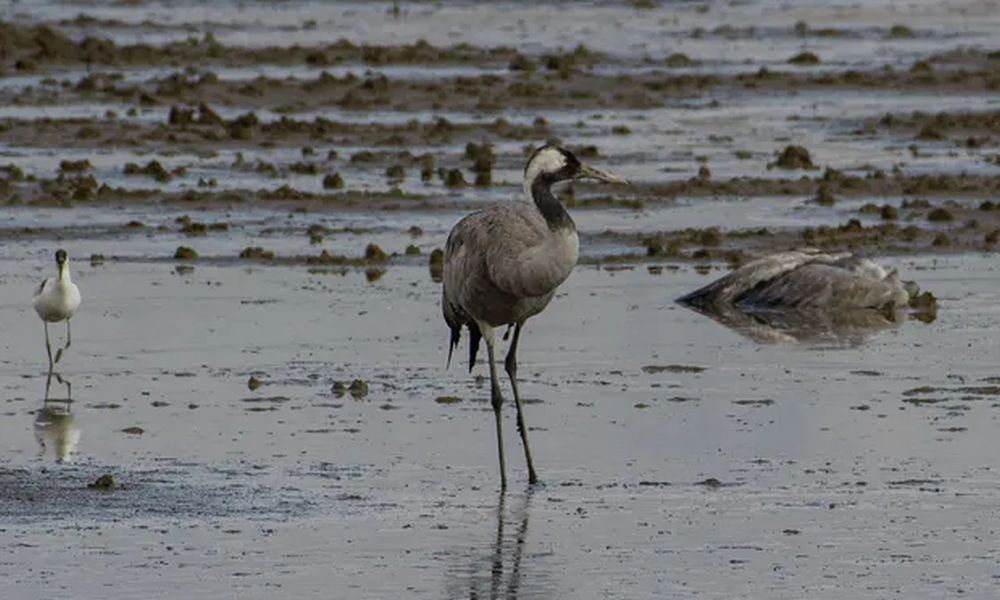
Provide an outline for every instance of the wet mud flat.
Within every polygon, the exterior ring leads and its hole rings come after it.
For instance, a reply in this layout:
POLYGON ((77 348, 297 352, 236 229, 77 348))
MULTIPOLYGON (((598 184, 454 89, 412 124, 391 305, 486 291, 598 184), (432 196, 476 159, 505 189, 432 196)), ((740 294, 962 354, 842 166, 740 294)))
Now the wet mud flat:
POLYGON ((98 597, 345 597, 692 598, 991 597, 999 583, 993 521, 997 495, 998 323, 1000 14, 986 5, 919 2, 904 8, 881 2, 852 7, 756 1, 723 6, 650 2, 560 5, 488 4, 222 3, 212 7, 150 3, 32 4, 6 12, 0 33, 0 597, 98 597), (558 191, 581 231, 581 264, 546 313, 529 323, 521 354, 521 383, 541 486, 528 489, 513 421, 506 428, 512 490, 500 498, 486 370, 445 369, 446 332, 439 313, 440 252, 450 227, 468 211, 518 195, 526 153, 546 139, 558 139, 582 158, 633 180, 629 190, 574 184, 558 191), (672 302, 755 255, 804 246, 872 255, 937 297, 936 314, 901 311, 891 319, 714 321, 672 302), (67 248, 84 300, 66 357, 46 394, 43 334, 28 302, 56 247, 67 248))
MULTIPOLYGON (((9 261, 1 306, 6 324, 3 421, 4 587, 16 596, 68 588, 81 597, 147 594, 168 571, 174 589, 221 597, 238 590, 259 597, 277 590, 311 595, 332 585, 346 593, 461 597, 501 587, 525 597, 649 595, 800 593, 831 597, 872 589, 922 594, 989 593, 997 561, 988 519, 1000 481, 989 459, 998 450, 992 430, 1000 405, 995 368, 996 263, 986 257, 916 258, 900 266, 942 299, 937 321, 905 321, 858 339, 848 337, 766 347, 673 304, 671 299, 708 279, 693 268, 613 270, 582 266, 546 318, 532 325, 524 350, 524 395, 543 486, 527 492, 515 434, 510 436, 514 489, 502 504, 497 495, 493 435, 484 379, 443 368, 444 348, 434 301, 438 288, 423 266, 393 268, 373 283, 360 272, 332 276, 281 267, 243 269, 203 266, 181 276, 168 264, 79 265, 77 279, 90 299, 61 374, 72 383, 71 428, 79 432, 70 464, 56 464, 38 441, 58 436, 38 426, 44 382, 40 333, 24 305, 7 291, 28 287, 34 272, 24 261, 9 261), (116 480, 111 489, 88 488, 106 473, 116 480), (97 569, 103 577, 80 581, 75 569, 97 569)), ((54 382, 51 405, 67 394, 54 382)))

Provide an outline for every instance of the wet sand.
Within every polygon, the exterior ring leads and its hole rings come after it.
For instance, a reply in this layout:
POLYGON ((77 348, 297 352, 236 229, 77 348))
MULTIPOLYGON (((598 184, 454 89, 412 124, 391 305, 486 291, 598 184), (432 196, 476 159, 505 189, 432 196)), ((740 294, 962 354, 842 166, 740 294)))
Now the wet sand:
POLYGON ((872 4, 853 8, 757 1, 729 6, 653 3, 548 6, 404 3, 392 5, 287 3, 234 5, 32 4, 6 13, 0 55, 0 376, 0 597, 163 597, 684 598, 992 597, 999 582, 995 527, 999 335, 998 14, 985 3, 872 4), (511 492, 499 497, 487 371, 445 367, 446 339, 431 256, 463 213, 519 194, 525 151, 556 137, 588 161, 634 180, 630 190, 576 184, 560 192, 581 232, 581 264, 544 315, 530 321, 520 350, 522 386, 540 486, 529 489, 509 403, 505 410, 511 492), (672 302, 755 254, 805 245, 874 255, 937 297, 937 314, 844 322, 716 322, 672 302), (43 336, 29 299, 57 247, 67 248, 84 300, 47 403, 43 336))

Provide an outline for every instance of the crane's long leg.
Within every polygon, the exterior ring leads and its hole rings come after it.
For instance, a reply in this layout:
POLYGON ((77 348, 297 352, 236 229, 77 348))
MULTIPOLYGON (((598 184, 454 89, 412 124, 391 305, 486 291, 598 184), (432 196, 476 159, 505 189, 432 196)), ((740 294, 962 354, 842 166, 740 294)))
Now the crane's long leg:
POLYGON ((517 366, 516 352, 523 323, 517 323, 514 330, 513 337, 505 361, 505 368, 511 383, 517 411, 517 425, 523 445, 529 474, 529 484, 537 484, 537 476, 534 468, 527 435, 527 428, 525 422, 516 378, 517 366))
POLYGON ((504 448, 502 430, 502 420, 501 409, 503 401, 495 362, 495 340, 494 329, 487 325, 480 323, 479 327, 487 347, 491 384, 491 401, 495 416, 502 491, 506 491, 507 485, 504 448))
POLYGON ((70 319, 67 319, 66 322, 67 328, 67 332, 66 343, 62 348, 58 349, 55 357, 54 364, 58 363, 63 355, 64 351, 69 348, 71 344, 71 340, 70 319))
POLYGON ((44 328, 45 334, 45 341, 49 364, 49 371, 51 372, 53 365, 53 360, 48 330, 47 321, 43 321, 44 328))

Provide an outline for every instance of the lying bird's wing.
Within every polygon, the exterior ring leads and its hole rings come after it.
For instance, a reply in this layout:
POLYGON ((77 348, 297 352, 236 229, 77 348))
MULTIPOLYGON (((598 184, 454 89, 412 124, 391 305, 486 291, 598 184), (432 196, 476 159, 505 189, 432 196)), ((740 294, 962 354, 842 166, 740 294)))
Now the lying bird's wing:
POLYGON ((679 303, 690 306, 708 306, 722 304, 736 304, 746 294, 761 285, 812 261, 825 259, 834 260, 841 257, 830 255, 820 255, 811 252, 797 251, 790 251, 772 254, 751 261, 711 283, 678 299, 679 303))
POLYGON ((832 310, 859 309, 867 308, 879 310, 893 308, 907 303, 909 296, 894 270, 888 274, 876 264, 867 261, 847 268, 835 263, 810 262, 787 271, 742 295, 738 302, 742 306, 756 308, 822 308, 832 310))

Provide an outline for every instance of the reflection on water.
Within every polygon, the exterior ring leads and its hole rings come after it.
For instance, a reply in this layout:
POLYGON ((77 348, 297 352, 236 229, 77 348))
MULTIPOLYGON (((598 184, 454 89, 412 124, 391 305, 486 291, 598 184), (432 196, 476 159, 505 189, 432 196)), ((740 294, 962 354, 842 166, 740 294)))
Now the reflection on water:
POLYGON ((70 462, 80 439, 80 429, 71 411, 72 397, 71 383, 59 374, 50 371, 46 380, 45 392, 42 408, 36 413, 34 425, 34 435, 40 446, 40 455, 52 458, 58 463, 70 462), (65 397, 53 397, 49 394, 52 392, 53 377, 60 385, 65 386, 65 397))
POLYGON ((868 309, 859 309, 835 311, 815 309, 754 310, 730 304, 714 304, 699 306, 683 304, 688 308, 709 317, 749 339, 761 344, 828 344, 840 347, 855 347, 866 343, 870 337, 881 331, 898 326, 900 321, 899 315, 893 312, 884 312, 868 309))
POLYGON ((547 598, 554 597, 553 583, 536 564, 522 565, 528 532, 530 508, 533 489, 529 488, 521 502, 511 507, 509 516, 507 512, 506 495, 501 492, 496 510, 496 528, 490 544, 486 546, 477 546, 458 552, 452 563, 454 567, 448 578, 447 598, 487 599, 491 600, 534 597, 547 598))

